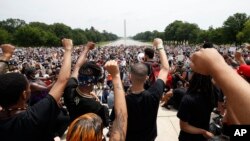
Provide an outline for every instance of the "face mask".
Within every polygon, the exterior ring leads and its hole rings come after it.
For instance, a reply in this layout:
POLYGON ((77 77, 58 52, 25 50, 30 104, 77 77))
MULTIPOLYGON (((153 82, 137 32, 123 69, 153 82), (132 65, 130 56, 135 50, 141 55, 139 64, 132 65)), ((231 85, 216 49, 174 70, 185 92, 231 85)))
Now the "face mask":
POLYGON ((92 76, 88 76, 84 75, 86 76, 78 76, 78 81, 80 86, 84 86, 89 85, 87 86, 92 85, 93 85, 97 84, 98 78, 99 77, 92 76))

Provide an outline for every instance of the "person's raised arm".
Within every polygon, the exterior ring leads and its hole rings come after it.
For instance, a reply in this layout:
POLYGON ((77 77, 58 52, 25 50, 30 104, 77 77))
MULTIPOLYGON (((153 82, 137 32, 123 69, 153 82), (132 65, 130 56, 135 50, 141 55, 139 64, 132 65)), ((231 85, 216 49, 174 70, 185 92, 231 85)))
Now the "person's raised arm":
POLYGON ((85 46, 83 51, 81 53, 77 61, 73 71, 71 77, 77 78, 78 76, 78 72, 81 66, 85 63, 87 59, 87 55, 90 50, 94 49, 95 45, 93 42, 88 42, 86 46, 85 46))
POLYGON ((110 61, 108 61, 105 65, 106 70, 110 73, 112 77, 112 81, 114 86, 114 104, 115 116, 115 120, 114 120, 111 132, 110 141, 117 141, 117 140, 121 141, 125 141, 127 128, 127 110, 125 98, 125 92, 124 92, 120 76, 119 68, 116 61, 112 60, 110 61))
POLYGON ((241 52, 236 51, 235 54, 235 59, 238 63, 239 62, 240 65, 246 64, 243 57, 242 56, 241 52))
POLYGON ((226 63, 223 58, 218 52, 217 50, 213 49, 202 49, 199 51, 194 53, 191 57, 191 63, 190 65, 193 71, 197 72, 204 75, 211 75, 218 85, 222 90, 224 94, 227 98, 227 106, 228 114, 232 117, 234 117, 234 121, 230 121, 230 123, 237 124, 250 124, 250 91, 250 87, 248 82, 246 81, 239 75, 229 66, 226 63), (240 107, 239 105, 240 102, 240 107))
POLYGON ((156 49, 159 53, 161 65, 161 69, 159 73, 158 79, 160 79, 164 81, 164 83, 166 83, 169 70, 169 66, 165 50, 163 46, 163 43, 161 39, 157 38, 155 40, 154 38, 153 46, 157 48, 156 49))
POLYGON ((0 49, 1 47, 3 53, 1 57, 0 55, 0 74, 3 74, 7 72, 8 64, 8 62, 11 58, 14 52, 15 48, 15 47, 9 44, 4 44, 0 46, 0 49))
POLYGON ((58 79, 57 80, 51 89, 49 93, 50 95, 54 97, 54 99, 58 102, 60 99, 62 95, 67 82, 70 76, 71 68, 71 55, 73 48, 73 44, 71 39, 64 39, 62 40, 62 44, 65 50, 63 58, 63 63, 59 73, 58 79))

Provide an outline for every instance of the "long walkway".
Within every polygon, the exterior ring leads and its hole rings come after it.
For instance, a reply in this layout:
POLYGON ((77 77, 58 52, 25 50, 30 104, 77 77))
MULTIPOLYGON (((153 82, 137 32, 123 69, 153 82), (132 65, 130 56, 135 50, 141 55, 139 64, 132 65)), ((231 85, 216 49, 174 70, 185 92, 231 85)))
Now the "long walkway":
POLYGON ((179 123, 179 119, 176 117, 177 111, 173 110, 169 110, 162 107, 159 107, 157 119, 157 123, 158 135, 156 139, 156 141, 178 141, 178 135, 180 130, 179 123))
POLYGON ((149 43, 145 43, 137 41, 127 38, 126 40, 123 38, 120 39, 115 41, 114 41, 108 44, 102 46, 118 46, 122 45, 131 46, 146 46, 151 45, 149 43))

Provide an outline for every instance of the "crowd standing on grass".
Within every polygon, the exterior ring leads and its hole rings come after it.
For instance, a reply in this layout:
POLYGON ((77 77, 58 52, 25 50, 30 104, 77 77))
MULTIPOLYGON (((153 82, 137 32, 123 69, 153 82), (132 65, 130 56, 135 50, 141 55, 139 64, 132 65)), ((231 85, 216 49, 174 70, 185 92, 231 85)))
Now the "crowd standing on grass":
POLYGON ((212 43, 206 42, 200 47, 180 46, 164 46, 162 39, 156 38, 153 42, 153 46, 112 46, 96 47, 92 41, 83 46, 74 47, 71 39, 62 39, 63 47, 43 48, 17 48, 9 44, 1 44, 0 65, 0 136, 4 141, 21 140, 58 140, 68 128, 66 140, 71 141, 79 140, 94 141, 104 140, 107 136, 103 134, 103 128, 109 128, 108 140, 147 141, 153 141, 157 136, 157 127, 156 122, 159 105, 168 109, 172 108, 178 110, 177 116, 180 120, 180 128, 179 141, 201 141, 213 138, 217 134, 210 129, 210 119, 212 111, 222 117, 223 125, 250 124, 249 86, 250 78, 250 62, 249 45, 238 47, 214 47, 212 43), (109 109, 113 109, 110 116, 109 109), (243 104, 239 107, 236 103, 243 104))

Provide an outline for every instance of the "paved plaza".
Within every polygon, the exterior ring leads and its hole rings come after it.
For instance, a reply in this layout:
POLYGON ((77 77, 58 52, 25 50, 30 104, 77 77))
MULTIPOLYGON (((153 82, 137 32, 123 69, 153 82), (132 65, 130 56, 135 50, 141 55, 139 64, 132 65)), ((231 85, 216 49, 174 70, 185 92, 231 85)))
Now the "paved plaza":
MULTIPOLYGON (((159 107, 157 119, 157 123, 158 135, 156 139, 156 141, 178 141, 178 135, 180 130, 179 125, 179 119, 176 117, 177 111, 173 110, 169 110, 162 107, 159 107)), ((104 133, 106 136, 107 130, 105 128, 104 133)), ((62 141, 66 141, 64 136, 62 139, 62 141)), ((107 138, 106 138, 107 140, 109 139, 107 138)))

